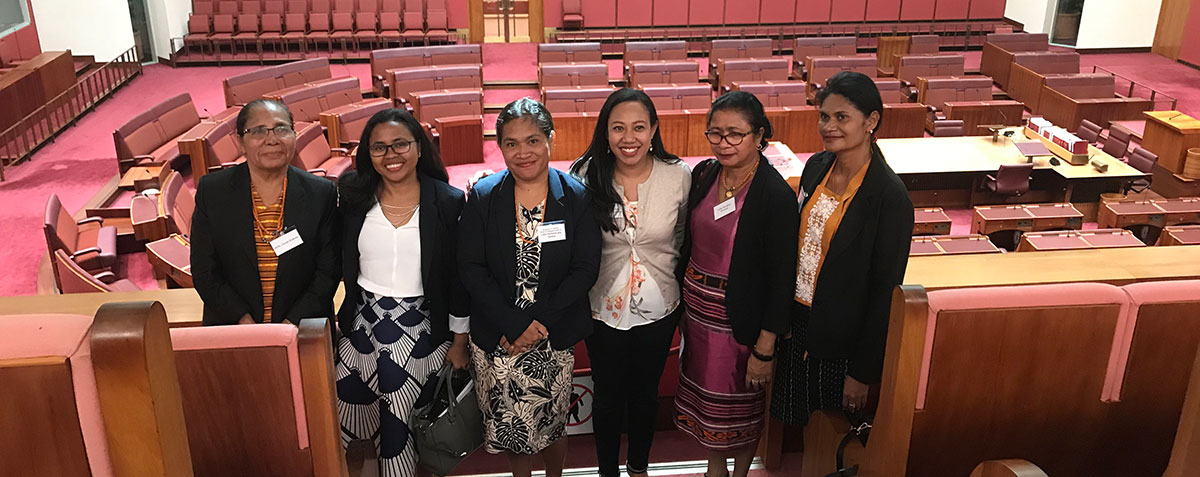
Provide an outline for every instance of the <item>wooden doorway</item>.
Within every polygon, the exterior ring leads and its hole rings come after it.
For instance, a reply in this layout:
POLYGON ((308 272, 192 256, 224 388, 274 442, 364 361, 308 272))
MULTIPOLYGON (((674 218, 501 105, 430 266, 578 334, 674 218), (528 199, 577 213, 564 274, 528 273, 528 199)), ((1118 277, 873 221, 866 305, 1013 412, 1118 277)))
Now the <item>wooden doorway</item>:
POLYGON ((469 41, 473 43, 494 43, 540 42, 544 41, 544 23, 543 0, 470 0, 470 22, 469 41))

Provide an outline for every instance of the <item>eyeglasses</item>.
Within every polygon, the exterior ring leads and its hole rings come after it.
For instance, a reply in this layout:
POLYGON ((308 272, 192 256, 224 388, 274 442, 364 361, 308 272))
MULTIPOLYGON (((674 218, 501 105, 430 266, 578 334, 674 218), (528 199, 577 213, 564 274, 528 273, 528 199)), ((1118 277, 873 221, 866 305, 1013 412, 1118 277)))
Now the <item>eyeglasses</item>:
POLYGON ((751 135, 754 131, 745 133, 733 131, 723 134, 718 131, 713 130, 711 131, 706 131, 705 134, 706 139, 713 145, 717 145, 724 139, 730 146, 738 146, 743 142, 746 136, 751 135))
POLYGON ((385 155, 389 149, 396 154, 403 154, 409 152, 416 141, 407 141, 401 140, 388 145, 389 144, 376 143, 369 145, 369 154, 374 157, 381 157, 385 155))
POLYGON ((282 138, 287 137, 295 133, 292 125, 280 125, 273 127, 259 126, 242 130, 241 134, 245 137, 256 140, 264 139, 269 133, 273 133, 278 138, 282 138))

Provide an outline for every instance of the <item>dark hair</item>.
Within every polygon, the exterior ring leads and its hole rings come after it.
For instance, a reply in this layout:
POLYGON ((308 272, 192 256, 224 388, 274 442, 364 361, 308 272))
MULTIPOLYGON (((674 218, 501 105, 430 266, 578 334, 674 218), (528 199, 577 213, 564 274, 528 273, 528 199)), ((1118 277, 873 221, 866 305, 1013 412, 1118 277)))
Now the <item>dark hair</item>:
MULTIPOLYGON (((657 126, 659 122, 653 102, 642 90, 623 88, 614 92, 608 97, 599 114, 589 148, 571 165, 570 172, 579 177, 585 167, 584 182, 591 193, 592 201, 602 230, 610 232, 620 231, 611 213, 617 205, 623 207, 623 201, 613 186, 613 181, 616 159, 608 144, 607 125, 613 109, 618 105, 627 102, 638 102, 647 110, 651 127, 657 126)), ((666 151, 658 130, 656 129, 651 139, 650 155, 654 158, 670 164, 679 163, 679 157, 666 151)))
POLYGON ((382 177, 375 168, 369 152, 370 137, 376 127, 385 123, 396 123, 407 128, 419 147, 419 155, 415 169, 417 174, 448 183, 449 178, 437 147, 430 139, 418 121, 408 111, 392 108, 375 113, 364 126, 355 158, 355 169, 338 180, 341 190, 341 203, 346 209, 357 214, 365 214, 377 200, 376 193, 382 181, 382 177))
POLYGON ((267 107, 269 105, 275 106, 286 113, 289 125, 294 126, 294 118, 289 108, 283 102, 273 99, 262 98, 251 101, 241 108, 236 118, 236 133, 239 137, 244 135, 244 132, 251 113, 254 109, 267 107))
POLYGON ((553 120, 548 110, 539 102, 527 97, 523 97, 507 104, 500 113, 496 122, 496 139, 498 143, 503 139, 503 127, 514 119, 527 118, 533 121, 548 138, 554 130, 553 120))
POLYGON ((713 102, 705 121, 710 124, 714 113, 723 110, 731 110, 740 113, 751 126, 753 132, 761 129, 762 133, 759 148, 764 148, 767 144, 767 139, 773 137, 773 128, 765 113, 764 108, 759 100, 753 94, 743 91, 731 91, 720 96, 713 102))
POLYGON ((883 111, 883 102, 878 88, 873 79, 861 73, 850 71, 842 71, 829 78, 824 86, 815 97, 815 102, 819 106, 831 95, 839 95, 845 98, 865 116, 869 116, 873 112, 878 112, 879 122, 871 132, 872 138, 882 121, 883 111))

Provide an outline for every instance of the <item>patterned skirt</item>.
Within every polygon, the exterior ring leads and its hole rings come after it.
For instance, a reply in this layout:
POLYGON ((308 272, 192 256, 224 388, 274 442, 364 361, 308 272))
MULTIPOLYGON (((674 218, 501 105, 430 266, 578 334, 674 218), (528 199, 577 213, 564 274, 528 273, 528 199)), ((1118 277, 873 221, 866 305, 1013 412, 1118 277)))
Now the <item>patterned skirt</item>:
MULTIPOLYGON (((807 324, 796 319, 792 338, 779 341, 776 354, 778 362, 772 393, 771 413, 774 418, 787 424, 802 426, 806 425, 812 412, 819 410, 842 410, 843 389, 848 367, 848 361, 843 359, 822 359, 808 356, 805 344, 807 337, 807 324)), ((805 306, 796 302, 795 307, 805 306)))
POLYGON ((475 366, 479 403, 484 419, 486 450, 494 454, 505 452, 528 455, 536 454, 565 436, 565 428, 570 402, 574 363, 574 350, 554 350, 545 338, 525 352, 514 356, 498 346, 494 352, 488 353, 471 343, 472 359, 475 366))
POLYGON ((437 382, 435 376, 445 363, 450 341, 435 341, 430 333, 431 327, 428 310, 423 297, 395 298, 375 295, 364 290, 356 305, 357 312, 352 330, 343 330, 344 336, 339 340, 336 370, 338 403, 343 443, 347 445, 354 440, 374 440, 379 458, 379 476, 415 477, 418 458, 408 423, 413 410, 432 400, 437 382))
POLYGON ((751 351, 749 347, 736 342, 724 305, 725 290, 707 285, 694 275, 708 275, 710 284, 726 277, 706 273, 689 263, 689 272, 683 282, 683 297, 686 307, 683 319, 683 344, 680 361, 680 381, 675 401, 676 413, 676 427, 697 439, 702 446, 712 451, 728 451, 755 444, 761 435, 765 422, 766 400, 765 391, 750 390, 745 386, 746 363, 751 351))

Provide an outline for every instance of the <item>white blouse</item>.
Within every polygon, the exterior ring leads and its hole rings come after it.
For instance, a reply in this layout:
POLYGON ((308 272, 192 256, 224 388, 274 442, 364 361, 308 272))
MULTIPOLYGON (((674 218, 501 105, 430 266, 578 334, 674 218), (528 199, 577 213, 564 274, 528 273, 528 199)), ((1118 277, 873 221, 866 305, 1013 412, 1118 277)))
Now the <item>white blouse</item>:
MULTIPOLYGON (((396 228, 384 215, 380 206, 377 202, 367 213, 358 239, 359 259, 359 275, 357 282, 360 287, 376 295, 400 298, 424 296, 424 290, 421 269, 421 246, 419 220, 420 208, 414 211, 409 221, 396 228)), ((469 333, 469 318, 450 316, 450 331, 457 333, 469 333)))

